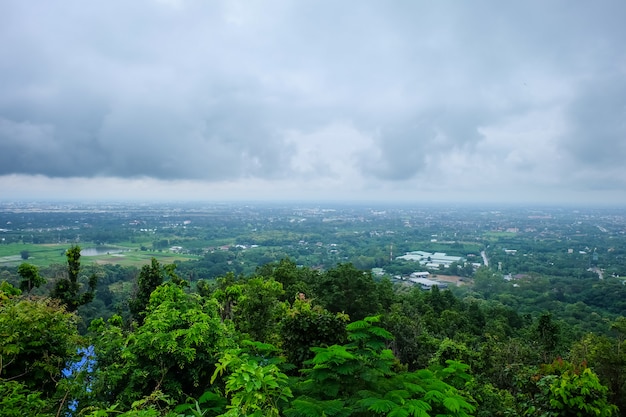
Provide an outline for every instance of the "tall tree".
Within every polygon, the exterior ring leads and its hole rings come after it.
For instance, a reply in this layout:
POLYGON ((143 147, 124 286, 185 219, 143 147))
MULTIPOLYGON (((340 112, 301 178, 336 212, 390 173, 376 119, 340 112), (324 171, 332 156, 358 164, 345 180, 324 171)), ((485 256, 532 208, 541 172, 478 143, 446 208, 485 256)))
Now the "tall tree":
POLYGON ((141 270, 137 278, 135 293, 129 302, 129 309, 134 319, 141 325, 143 322, 152 292, 169 277, 173 281, 178 282, 179 280, 175 273, 175 265, 161 265, 156 258, 151 258, 151 265, 144 265, 141 270))
POLYGON ((79 307, 92 301, 94 297, 98 279, 96 274, 92 274, 88 280, 88 289, 81 293, 82 286, 79 282, 81 248, 77 245, 74 245, 66 251, 67 265, 67 278, 61 278, 55 284, 50 296, 57 299, 65 305, 68 311, 74 311, 79 307))
POLYGON ((553 321, 551 313, 545 313, 540 316, 535 328, 535 338, 541 350, 544 363, 548 363, 554 358, 555 352, 559 342, 559 326, 553 321))

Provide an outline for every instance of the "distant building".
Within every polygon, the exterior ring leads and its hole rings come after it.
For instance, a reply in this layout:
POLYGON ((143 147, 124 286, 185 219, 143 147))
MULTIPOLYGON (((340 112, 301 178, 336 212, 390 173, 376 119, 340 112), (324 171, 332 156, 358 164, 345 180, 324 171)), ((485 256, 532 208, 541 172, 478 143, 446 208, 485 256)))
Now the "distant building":
POLYGON ((464 258, 457 256, 450 256, 444 253, 439 252, 431 253, 423 251, 414 251, 408 252, 405 255, 399 256, 395 259, 401 259, 418 262, 422 265, 426 266, 430 268, 437 268, 441 265, 447 267, 454 262, 462 262, 464 258))
POLYGON ((383 276, 385 273, 384 269, 382 268, 372 268, 371 271, 374 276, 383 276))
POLYGON ((438 287, 440 289, 444 289, 448 287, 448 284, 446 283, 435 281, 425 278, 408 277, 408 281, 420 286, 422 290, 429 290, 434 286, 438 287))

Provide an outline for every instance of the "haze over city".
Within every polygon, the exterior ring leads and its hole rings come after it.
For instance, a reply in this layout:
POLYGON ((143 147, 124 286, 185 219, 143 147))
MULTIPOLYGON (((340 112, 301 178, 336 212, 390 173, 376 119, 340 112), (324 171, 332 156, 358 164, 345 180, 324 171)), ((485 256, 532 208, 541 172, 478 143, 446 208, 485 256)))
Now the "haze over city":
POLYGON ((621 1, 433 2, 227 1, 145 0, 129 2, 23 1, 8 0, 0 2, 0 199, 306 200, 472 202, 595 204, 626 205, 626 3, 621 1))

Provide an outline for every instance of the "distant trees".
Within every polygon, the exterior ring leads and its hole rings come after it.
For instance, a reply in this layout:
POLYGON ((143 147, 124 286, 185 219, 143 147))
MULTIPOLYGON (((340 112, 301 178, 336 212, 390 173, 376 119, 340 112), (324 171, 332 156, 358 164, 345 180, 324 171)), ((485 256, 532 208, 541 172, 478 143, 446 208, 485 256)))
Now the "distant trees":
POLYGON ((39 270, 36 266, 26 263, 22 263, 18 268, 18 274, 21 278, 19 288, 23 291, 29 292, 30 293, 33 288, 36 288, 45 283, 46 281, 40 274, 39 270))
POLYGON ((357 269, 351 264, 339 264, 334 268, 330 269, 321 275, 312 285, 313 292, 320 303, 332 312, 342 312, 348 314, 351 320, 360 320, 369 315, 374 315, 379 312, 380 306, 377 294, 377 286, 370 272, 365 272, 357 269))

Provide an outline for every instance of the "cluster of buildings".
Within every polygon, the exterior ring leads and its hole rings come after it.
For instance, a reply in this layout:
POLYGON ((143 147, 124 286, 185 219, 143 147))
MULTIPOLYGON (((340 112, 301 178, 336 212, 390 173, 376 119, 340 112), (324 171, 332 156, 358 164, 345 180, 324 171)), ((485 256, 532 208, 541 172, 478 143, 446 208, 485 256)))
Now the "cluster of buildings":
POLYGON ((423 266, 429 268, 439 268, 442 264, 445 268, 455 262, 459 263, 463 261, 463 258, 458 256, 451 256, 444 253, 439 252, 431 253, 423 251, 413 251, 411 252, 407 252, 405 255, 399 256, 395 259, 401 259, 418 262, 423 266))
POLYGON ((440 289, 444 289, 448 287, 448 284, 444 282, 435 281, 428 278, 430 274, 429 272, 412 272, 407 279, 407 280, 415 284, 420 286, 422 290, 429 290, 435 286, 440 289))

